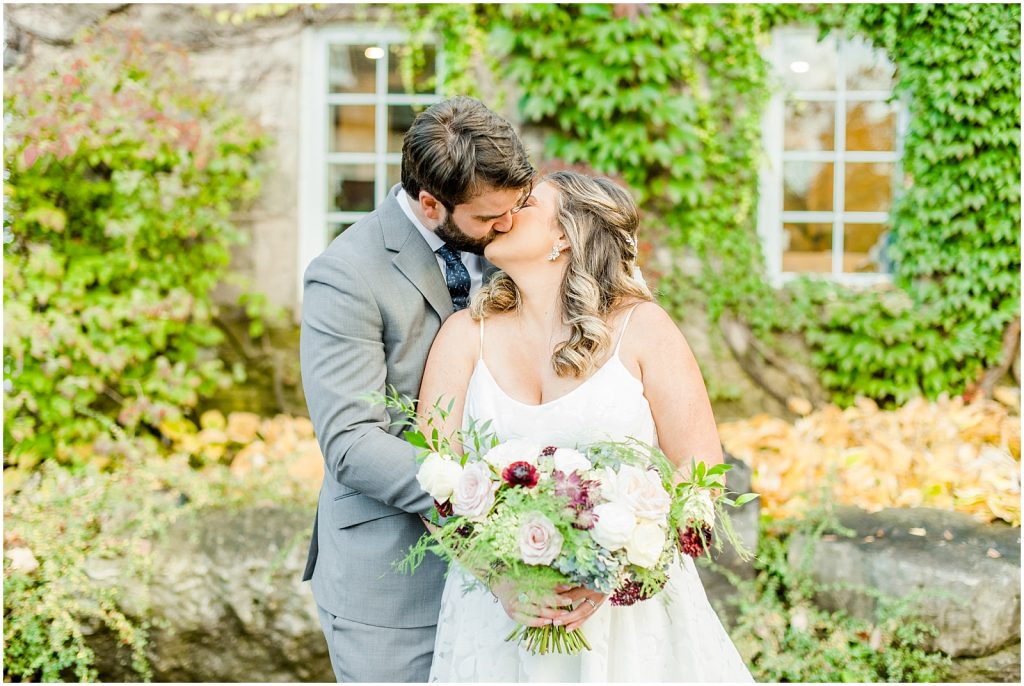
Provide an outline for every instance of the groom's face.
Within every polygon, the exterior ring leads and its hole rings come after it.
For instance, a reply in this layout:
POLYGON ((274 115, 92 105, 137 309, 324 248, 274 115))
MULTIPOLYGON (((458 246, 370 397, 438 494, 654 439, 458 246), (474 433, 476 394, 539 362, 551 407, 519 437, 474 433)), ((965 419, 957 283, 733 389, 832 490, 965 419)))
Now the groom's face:
POLYGON ((444 207, 439 207, 439 213, 443 216, 434 231, 440 237, 452 248, 477 254, 483 254, 484 249, 497 235, 509 231, 512 225, 512 215, 520 206, 526 195, 523 190, 497 190, 491 189, 462 204, 456 206, 452 212, 447 212, 444 207))

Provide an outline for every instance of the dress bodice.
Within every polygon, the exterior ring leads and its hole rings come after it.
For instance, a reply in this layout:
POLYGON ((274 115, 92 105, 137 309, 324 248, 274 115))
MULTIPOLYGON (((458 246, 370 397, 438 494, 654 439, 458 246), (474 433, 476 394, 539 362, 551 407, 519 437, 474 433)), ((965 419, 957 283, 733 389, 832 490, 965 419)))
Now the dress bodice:
POLYGON ((476 364, 468 385, 462 426, 468 427, 471 418, 478 423, 491 420, 491 428, 501 441, 517 438, 559 447, 573 447, 605 440, 618 441, 634 438, 650 445, 656 445, 656 430, 650 406, 644 394, 643 383, 626 368, 619 356, 622 338, 633 310, 624 319, 613 354, 581 384, 566 394, 550 401, 538 404, 527 404, 512 398, 498 385, 483 357, 484 322, 481 321, 481 355, 476 364))

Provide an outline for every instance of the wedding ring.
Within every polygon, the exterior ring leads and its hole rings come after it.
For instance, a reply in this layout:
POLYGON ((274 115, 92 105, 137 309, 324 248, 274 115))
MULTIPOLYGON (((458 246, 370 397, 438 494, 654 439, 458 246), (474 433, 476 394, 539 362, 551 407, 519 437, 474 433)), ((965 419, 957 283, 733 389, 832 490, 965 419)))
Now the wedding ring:
POLYGON ((529 596, 524 592, 518 595, 517 600, 521 603, 525 603, 529 600, 529 596))
POLYGON ((594 611, 596 611, 597 607, 597 605, 592 599, 588 598, 583 598, 584 602, 586 602, 590 604, 594 611))

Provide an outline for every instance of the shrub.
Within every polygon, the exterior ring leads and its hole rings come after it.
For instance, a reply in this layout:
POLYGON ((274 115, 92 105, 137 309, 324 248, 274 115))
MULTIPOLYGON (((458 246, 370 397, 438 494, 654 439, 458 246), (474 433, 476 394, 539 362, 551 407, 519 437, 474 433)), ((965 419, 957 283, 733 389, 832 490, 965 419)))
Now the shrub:
POLYGON ((115 28, 100 30, 77 41, 58 68, 31 66, 6 81, 5 94, 4 337, 4 463, 25 472, 47 458, 78 465, 95 455, 110 460, 91 444, 115 426, 132 433, 178 417, 204 395, 231 380, 210 349, 222 336, 212 323, 211 288, 226 275, 230 247, 245 237, 231 222, 232 209, 255 196, 258 186, 254 162, 266 139, 254 124, 191 82, 186 55, 170 46, 147 44, 139 32, 115 28))

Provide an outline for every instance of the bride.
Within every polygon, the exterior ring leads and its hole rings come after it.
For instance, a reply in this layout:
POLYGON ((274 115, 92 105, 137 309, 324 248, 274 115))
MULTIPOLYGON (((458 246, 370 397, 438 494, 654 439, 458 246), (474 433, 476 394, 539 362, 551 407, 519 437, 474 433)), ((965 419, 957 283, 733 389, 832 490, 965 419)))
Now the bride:
MULTIPOLYGON (((443 324, 430 352, 420 392, 420 407, 431 407, 442 397, 455 400, 445 428, 450 434, 471 420, 488 421, 500 440, 520 438, 562 447, 632 437, 658 446, 677 465, 688 464, 692 456, 712 466, 723 458, 710 404, 697 363, 680 331, 642 282, 633 279, 639 214, 631 197, 613 183, 572 172, 558 172, 545 177, 515 216, 511 230, 492 240, 484 255, 502 270, 475 297, 469 310, 456 313, 443 324)), ((751 676, 709 604, 691 558, 680 555, 661 596, 627 607, 610 606, 605 595, 583 588, 561 588, 547 598, 531 598, 499 583, 488 591, 456 563, 452 565, 443 594, 430 680, 478 682, 751 681, 751 676), (593 650, 576 655, 533 655, 504 639, 518 622, 534 627, 552 623, 583 629, 593 650)))

